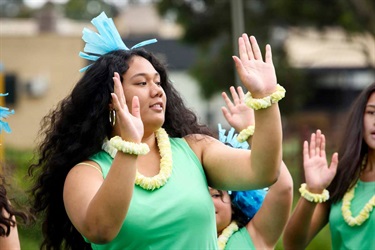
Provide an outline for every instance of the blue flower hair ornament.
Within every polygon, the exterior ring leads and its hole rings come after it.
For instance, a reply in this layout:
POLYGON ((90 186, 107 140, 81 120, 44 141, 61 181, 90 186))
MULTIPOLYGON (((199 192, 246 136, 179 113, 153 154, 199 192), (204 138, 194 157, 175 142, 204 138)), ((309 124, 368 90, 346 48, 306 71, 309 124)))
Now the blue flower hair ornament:
MULTIPOLYGON (((129 49, 124 43, 111 17, 109 19, 103 11, 101 14, 96 17, 92 19, 91 23, 94 25, 98 32, 97 33, 85 27, 82 32, 83 34, 82 38, 86 43, 84 48, 84 52, 80 52, 79 55, 80 57, 91 61, 95 61, 101 56, 107 53, 117 50, 128 50, 133 49, 157 42, 157 39, 152 39, 141 42, 135 45, 129 49)), ((83 72, 93 64, 91 64, 79 70, 83 72)))
POLYGON ((258 189, 260 190, 238 191, 232 191, 230 195, 233 204, 242 211, 243 214, 247 216, 249 220, 251 220, 262 205, 262 204, 267 193, 266 189, 258 189))
MULTIPOLYGON (((10 115, 11 115, 15 113, 14 110, 9 110, 8 108, 0 106, 0 135, 2 131, 3 130, 8 133, 12 132, 11 131, 11 129, 8 123, 3 120, 10 115)), ((6 96, 9 94, 7 93, 3 94, 1 93, 0 92, 0 97, 6 96)))
MULTIPOLYGON (((228 193, 231 197, 232 202, 237 208, 241 210, 243 214, 247 216, 250 221, 259 209, 260 209, 268 189, 257 189, 259 190, 237 191, 228 191, 228 193)), ((218 124, 219 140, 227 145, 229 145, 234 148, 248 149, 249 145, 246 141, 241 143, 236 140, 238 134, 234 134, 235 130, 232 126, 227 135, 226 134, 226 130, 222 128, 221 123, 218 124)))
POLYGON ((225 135, 226 131, 226 129, 223 129, 220 123, 218 125, 219 140, 225 144, 230 146, 234 148, 236 148, 249 149, 249 145, 246 141, 241 143, 236 140, 238 139, 236 139, 238 135, 237 132, 235 135, 235 130, 232 126, 228 133, 228 135, 225 135))

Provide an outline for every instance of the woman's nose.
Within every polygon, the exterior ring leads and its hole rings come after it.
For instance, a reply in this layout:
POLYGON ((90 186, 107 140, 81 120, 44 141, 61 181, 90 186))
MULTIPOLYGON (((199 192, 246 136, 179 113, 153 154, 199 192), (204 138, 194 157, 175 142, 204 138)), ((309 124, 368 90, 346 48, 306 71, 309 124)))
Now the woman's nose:
POLYGON ((151 96, 154 97, 156 96, 161 97, 163 95, 163 91, 161 86, 160 85, 156 83, 152 83, 151 88, 151 96))

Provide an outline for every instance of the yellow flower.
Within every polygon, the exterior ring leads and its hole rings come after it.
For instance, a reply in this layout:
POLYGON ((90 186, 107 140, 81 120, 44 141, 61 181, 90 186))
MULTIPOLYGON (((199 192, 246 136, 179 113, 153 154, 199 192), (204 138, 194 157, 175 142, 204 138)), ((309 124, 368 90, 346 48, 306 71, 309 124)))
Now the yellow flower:
MULTIPOLYGON (((172 158, 172 153, 169 138, 166 132, 163 128, 159 128, 156 132, 156 137, 159 149, 160 157, 161 155, 160 164, 160 171, 158 175, 151 177, 146 177, 141 174, 137 171, 136 173, 135 184, 147 190, 151 190, 152 191, 161 187, 165 185, 170 177, 172 172, 172 167, 173 163, 172 158)), ((112 158, 114 158, 119 148, 116 149, 112 143, 104 142, 102 149, 111 155, 112 158)), ((130 152, 138 152, 144 153, 146 148, 138 148, 137 144, 133 143, 134 144, 127 144, 131 146, 131 148, 127 149, 130 152)), ((111 141, 114 139, 112 137, 111 141)), ((115 140, 116 144, 118 142, 115 140)))
POLYGON ((218 246, 219 250, 224 250, 227 243, 229 239, 233 234, 234 233, 239 230, 238 226, 235 221, 232 221, 230 225, 223 230, 221 235, 218 238, 218 246))
POLYGON ((346 222, 349 226, 358 226, 362 225, 364 221, 365 221, 369 218, 370 214, 370 213, 375 205, 375 195, 372 196, 372 197, 356 217, 352 217, 352 213, 350 209, 351 205, 351 202, 354 197, 355 189, 357 187, 357 183, 355 186, 344 195, 341 208, 343 217, 346 222))
POLYGON ((245 141, 251 136, 253 135, 255 130, 255 126, 248 126, 247 128, 242 130, 237 137, 237 141, 241 143, 245 141))
POLYGON ((259 99, 252 98, 251 92, 247 92, 245 96, 245 100, 244 101, 247 106, 254 109, 255 110, 264 109, 269 107, 273 104, 276 103, 286 96, 285 95, 286 90, 281 85, 277 84, 276 89, 276 91, 269 96, 259 99))

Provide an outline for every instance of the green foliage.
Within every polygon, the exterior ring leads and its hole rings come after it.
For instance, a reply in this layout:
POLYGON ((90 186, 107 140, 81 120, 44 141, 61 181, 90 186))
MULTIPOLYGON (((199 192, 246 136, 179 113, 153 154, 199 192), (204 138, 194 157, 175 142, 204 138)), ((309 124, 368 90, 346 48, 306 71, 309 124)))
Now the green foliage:
MULTIPOLYGON (((307 27, 314 27, 321 29, 331 26, 341 26, 349 32, 369 32, 375 35, 374 24, 375 20, 371 11, 375 13, 375 4, 369 0, 339 0, 327 1, 323 0, 309 1, 283 0, 253 0, 249 1, 243 0, 245 31, 249 34, 256 36, 259 44, 263 48, 266 43, 271 43, 273 50, 274 63, 277 70, 278 82, 287 89, 288 100, 281 102, 289 108, 281 110, 289 112, 297 111, 309 97, 310 92, 306 91, 307 81, 303 71, 291 68, 284 50, 283 43, 284 38, 275 32, 275 27, 282 31, 288 26, 307 27)), ((209 99, 215 94, 227 89, 234 84, 234 64, 230 57, 233 53, 231 6, 231 0, 193 0, 189 1, 173 0, 162 0, 157 3, 157 7, 160 14, 165 15, 172 13, 176 16, 177 22, 182 25, 185 31, 183 41, 199 47, 199 55, 198 62, 192 67, 191 72, 201 86, 201 92, 204 98, 209 99)))
MULTIPOLYGON (((31 204, 28 197, 28 191, 31 186, 31 179, 27 175, 27 170, 33 159, 33 153, 30 151, 26 151, 11 149, 6 148, 5 154, 6 158, 5 168, 6 172, 7 182, 9 186, 8 192, 8 196, 12 201, 12 205, 13 203, 17 208, 27 212, 31 204)), ((21 245, 21 249, 39 249, 42 240, 41 227, 41 223, 37 220, 32 222, 28 224, 24 224, 22 221, 18 220, 19 224, 18 225, 19 236, 21 245)))
POLYGON ((115 17, 118 13, 116 9, 113 5, 108 4, 102 0, 69 0, 65 5, 65 13, 66 17, 73 19, 80 20, 90 20, 95 17, 103 11, 110 17, 115 17))

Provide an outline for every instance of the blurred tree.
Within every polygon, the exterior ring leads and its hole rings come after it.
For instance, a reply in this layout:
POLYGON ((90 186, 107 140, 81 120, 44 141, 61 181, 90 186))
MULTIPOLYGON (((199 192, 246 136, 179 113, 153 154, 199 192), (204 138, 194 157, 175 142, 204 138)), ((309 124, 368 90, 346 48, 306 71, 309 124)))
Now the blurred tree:
MULTIPOLYGON (((280 104, 289 108, 281 110, 292 112, 299 109, 303 104, 308 94, 304 89, 304 72, 290 67, 283 46, 283 42, 286 35, 287 26, 302 27, 316 27, 322 30, 326 27, 335 26, 340 26, 346 30, 349 36, 352 33, 366 32, 375 36, 375 3, 371 0, 333 0, 329 1, 323 0, 308 1, 286 0, 243 0, 246 32, 256 36, 259 44, 263 46, 267 43, 272 44, 274 63, 277 69, 278 81, 288 89, 288 97, 280 104)), ((175 16, 178 23, 182 25, 185 31, 182 41, 195 45, 199 48, 199 55, 198 62, 192 67, 191 72, 201 86, 203 98, 209 99, 215 94, 222 91, 226 91, 234 82, 233 61, 229 60, 233 54, 231 12, 230 0, 156 0, 159 13, 163 15, 175 16)))
POLYGON ((113 5, 109 4, 102 0, 69 0, 65 5, 65 16, 72 19, 79 20, 90 20, 99 14, 103 11, 107 14, 107 16, 114 18, 118 15, 118 11, 116 7, 113 5))
POLYGON ((23 0, 9 0, 3 1, 5 0, 0 0, 0 18, 13 18, 17 17, 18 18, 27 18, 32 16, 33 12, 33 10, 26 6, 23 2, 23 0))

